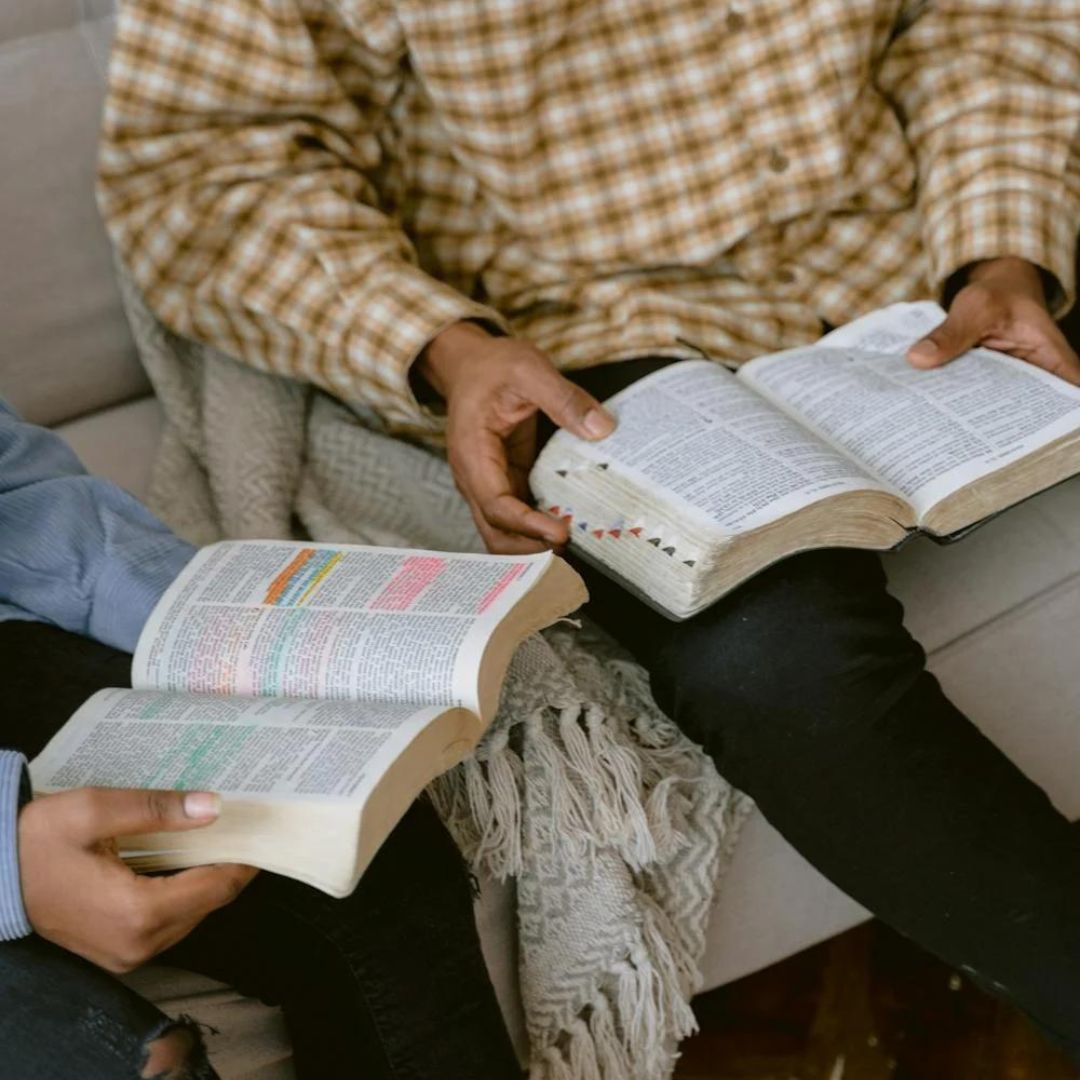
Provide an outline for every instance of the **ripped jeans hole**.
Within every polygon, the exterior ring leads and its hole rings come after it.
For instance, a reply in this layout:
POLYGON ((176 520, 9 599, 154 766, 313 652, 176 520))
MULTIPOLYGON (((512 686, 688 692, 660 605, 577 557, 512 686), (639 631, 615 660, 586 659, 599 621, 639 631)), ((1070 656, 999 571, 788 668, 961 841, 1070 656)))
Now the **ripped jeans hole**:
POLYGON ((208 1060, 200 1023, 188 1016, 182 1015, 175 1020, 164 1019, 159 1027, 148 1035, 143 1044, 143 1055, 139 1073, 140 1080, 219 1080, 208 1060))

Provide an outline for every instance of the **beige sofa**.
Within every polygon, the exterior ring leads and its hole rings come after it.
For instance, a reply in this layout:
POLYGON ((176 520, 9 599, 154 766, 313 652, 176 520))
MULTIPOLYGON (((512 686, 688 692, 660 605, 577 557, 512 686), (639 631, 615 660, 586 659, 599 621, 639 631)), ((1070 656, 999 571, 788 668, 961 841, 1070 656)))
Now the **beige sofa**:
MULTIPOLYGON (((92 193, 95 144, 111 30, 111 0, 0 0, 0 392, 30 419, 58 427, 92 469, 139 493, 144 489, 158 434, 159 412, 137 363, 113 283, 108 248, 96 215, 92 193)), ((1006 515, 952 549, 917 542, 886 561, 895 590, 908 605, 909 624, 931 652, 933 667, 960 705, 1073 816, 1080 816, 1080 667, 1080 482, 1071 482, 1006 515)), ((814 872, 758 814, 747 826, 716 907, 704 966, 705 987, 714 987, 779 960, 866 918, 866 912, 814 872)), ((191 1011, 222 1031, 210 1041, 222 1076, 267 1079, 292 1076, 279 1014, 192 974, 150 968, 133 980, 167 1009, 191 1011)), ((516 993, 512 891, 488 884, 480 910, 481 929, 491 969, 513 1031, 521 1039, 520 1008, 516 993)))

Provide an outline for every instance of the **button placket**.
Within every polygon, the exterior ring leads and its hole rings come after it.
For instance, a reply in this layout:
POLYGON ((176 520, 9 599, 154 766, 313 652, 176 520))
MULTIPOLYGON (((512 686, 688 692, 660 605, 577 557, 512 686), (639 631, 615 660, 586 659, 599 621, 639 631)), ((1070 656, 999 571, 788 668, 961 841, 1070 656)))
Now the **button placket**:
POLYGON ((778 174, 787 171, 790 165, 790 159, 777 146, 770 149, 767 158, 767 164, 769 169, 773 172, 778 174))

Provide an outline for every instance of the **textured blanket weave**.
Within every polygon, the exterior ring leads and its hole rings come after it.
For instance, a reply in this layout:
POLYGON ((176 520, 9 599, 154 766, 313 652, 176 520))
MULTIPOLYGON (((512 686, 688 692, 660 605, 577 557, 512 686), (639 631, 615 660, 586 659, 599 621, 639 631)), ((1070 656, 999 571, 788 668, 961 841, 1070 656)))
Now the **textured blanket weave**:
MULTIPOLYGON (((527 642, 511 664, 498 717, 475 756, 432 786, 435 802, 476 871, 516 881, 521 989, 531 1047, 530 1080, 665 1080, 672 1072, 678 1040, 694 1028, 688 1001, 698 984, 708 913, 749 802, 720 779, 710 761, 661 714, 649 695, 646 674, 596 629, 562 624, 527 642)), ((225 538, 286 538, 479 551, 479 539, 442 457, 381 434, 377 422, 299 383, 254 371, 207 347, 176 337, 158 322, 121 271, 122 288, 139 351, 166 414, 149 503, 176 531, 198 544, 225 538)))

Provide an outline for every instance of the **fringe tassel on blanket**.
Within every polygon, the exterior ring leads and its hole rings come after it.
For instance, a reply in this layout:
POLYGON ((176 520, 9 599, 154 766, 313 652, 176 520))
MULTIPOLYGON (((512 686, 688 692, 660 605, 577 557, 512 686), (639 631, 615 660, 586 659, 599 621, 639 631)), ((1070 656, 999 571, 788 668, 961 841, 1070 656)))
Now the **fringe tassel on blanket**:
POLYGON ((616 967, 614 986, 597 996, 585 1015, 571 1022, 556 1043, 535 1054, 529 1080, 646 1080, 669 1075, 676 1061, 678 1040, 697 1029, 691 1009, 671 980, 674 972, 658 970, 643 946, 616 967))
MULTIPOLYGON (((685 815, 673 812, 673 803, 687 798, 680 789, 687 781, 648 758, 666 756, 662 745, 643 754, 646 765, 623 745, 631 737, 623 721, 592 704, 582 707, 540 708, 520 723, 522 742, 549 792, 550 818, 532 828, 555 833, 586 857, 600 843, 613 846, 633 869, 646 874, 684 848, 689 841, 679 828, 685 815), (642 779, 647 773, 654 782, 650 792, 642 779)), ((650 1080, 671 1074, 678 1040, 696 1029, 688 1001, 699 981, 691 935, 680 934, 659 903, 638 892, 637 940, 624 959, 612 965, 610 985, 558 1034, 556 1044, 534 1049, 531 1080, 650 1080)), ((497 730, 484 741, 477 756, 435 783, 432 793, 443 815, 471 858, 474 868, 501 878, 521 872, 525 764, 504 730, 497 730), (470 834, 460 828, 468 823, 478 829, 470 834)))
MULTIPOLYGON (((638 872, 664 859, 685 844, 685 838, 663 817, 679 777, 665 776, 645 799, 639 761, 618 740, 628 736, 624 723, 593 705, 558 710, 540 709, 520 723, 530 753, 549 781, 551 804, 550 828, 586 855, 590 844, 610 845, 638 872)), ((524 766, 505 729, 494 729, 474 757, 432 784, 431 797, 475 868, 503 881, 521 871, 521 830, 523 819, 524 766)))

